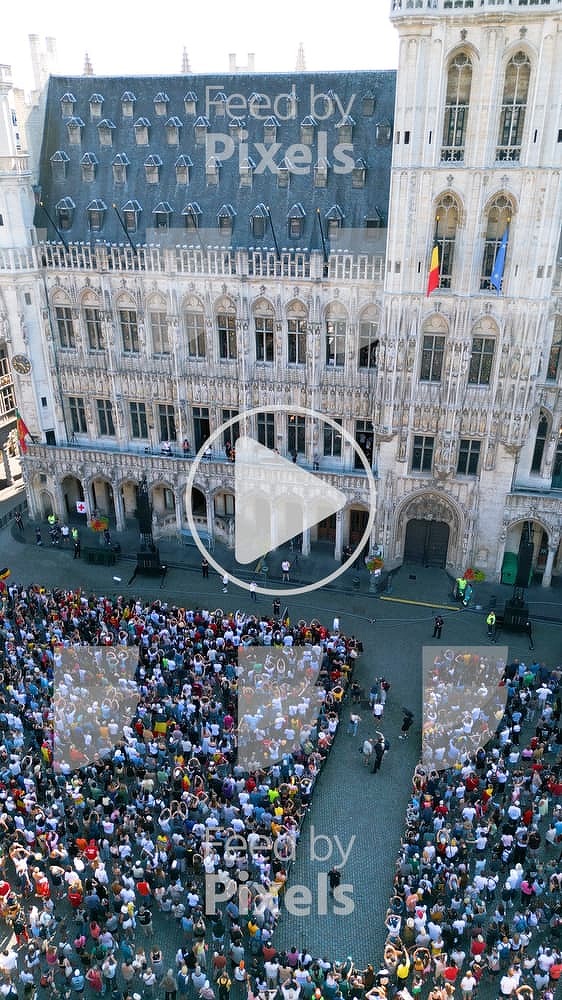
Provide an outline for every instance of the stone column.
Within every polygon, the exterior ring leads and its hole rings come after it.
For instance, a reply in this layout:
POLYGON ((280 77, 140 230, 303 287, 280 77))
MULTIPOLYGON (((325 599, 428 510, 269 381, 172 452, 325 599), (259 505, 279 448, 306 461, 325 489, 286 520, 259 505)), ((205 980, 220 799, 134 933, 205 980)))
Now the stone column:
POLYGON ((214 498, 211 494, 207 493, 205 495, 206 505, 207 530, 210 538, 214 541, 214 498))
POLYGON ((550 587, 555 556, 558 549, 559 539, 553 539, 549 542, 547 559, 543 573, 541 585, 542 587, 546 588, 550 587))
POLYGON ((114 506, 116 522, 116 531, 124 531, 126 526, 125 519, 125 514, 123 498, 121 488, 116 486, 113 493, 114 501, 114 506))
POLYGON ((311 549, 310 528, 305 528, 302 533, 302 556, 309 556, 311 549))
POLYGON ((179 500, 174 492, 175 509, 176 525, 176 529, 178 533, 178 537, 181 538, 180 532, 181 532, 183 525, 183 514, 182 507, 181 490, 179 500))
POLYGON ((2 449, 2 457, 4 468, 4 477, 6 481, 6 485, 8 486, 12 485, 13 481, 10 465, 8 453, 8 447, 6 444, 2 449))
POLYGON ((343 527, 344 529, 343 511, 339 510, 336 514, 336 533, 334 557, 336 561, 340 562, 342 557, 343 547, 343 527))

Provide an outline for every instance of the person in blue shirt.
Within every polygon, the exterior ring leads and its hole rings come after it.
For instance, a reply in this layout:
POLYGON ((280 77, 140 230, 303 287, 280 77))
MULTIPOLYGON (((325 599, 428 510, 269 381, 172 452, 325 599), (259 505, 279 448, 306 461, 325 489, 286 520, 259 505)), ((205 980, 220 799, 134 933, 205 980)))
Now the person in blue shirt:
POLYGON ((75 969, 70 981, 71 989, 76 993, 82 993, 84 990, 85 982, 85 978, 79 969, 75 969))

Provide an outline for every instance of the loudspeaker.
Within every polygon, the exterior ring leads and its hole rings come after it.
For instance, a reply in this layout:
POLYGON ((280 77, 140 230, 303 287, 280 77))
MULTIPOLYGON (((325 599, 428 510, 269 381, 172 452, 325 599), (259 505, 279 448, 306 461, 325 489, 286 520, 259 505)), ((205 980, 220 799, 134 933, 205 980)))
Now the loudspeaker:
POLYGON ((528 542, 522 542, 520 546, 518 555, 517 574, 514 586, 526 588, 529 586, 529 581, 531 572, 534 547, 532 543, 528 542))
POLYGON ((154 549, 156 550, 151 552, 142 551, 137 554, 137 572, 151 572, 155 570, 159 571, 161 567, 160 558, 158 549, 154 549))
POLYGON ((152 517, 148 494, 146 492, 139 490, 137 501, 137 514, 139 525, 139 530, 141 534, 146 534, 150 535, 152 530, 152 517))
POLYGON ((504 626, 517 629, 523 629, 528 618, 528 607, 521 601, 512 600, 506 603, 504 611, 504 626))

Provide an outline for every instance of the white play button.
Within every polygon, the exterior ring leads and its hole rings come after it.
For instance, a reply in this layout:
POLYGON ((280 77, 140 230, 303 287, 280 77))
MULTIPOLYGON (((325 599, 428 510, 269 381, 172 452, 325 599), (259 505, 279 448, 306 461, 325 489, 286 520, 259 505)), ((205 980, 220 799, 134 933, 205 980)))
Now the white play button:
POLYGON ((250 563, 346 506, 346 495, 328 484, 321 478, 306 471, 247 436, 240 436, 236 443, 235 480, 235 555, 238 562, 244 564, 250 563))

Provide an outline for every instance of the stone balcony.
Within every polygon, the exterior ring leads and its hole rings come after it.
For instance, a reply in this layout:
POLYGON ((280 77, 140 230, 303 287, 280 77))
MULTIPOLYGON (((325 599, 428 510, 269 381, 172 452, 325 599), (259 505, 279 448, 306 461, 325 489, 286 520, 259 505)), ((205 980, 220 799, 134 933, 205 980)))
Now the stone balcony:
POLYGON ((531 13, 535 10, 559 10, 562 6, 562 0, 391 0, 391 19, 395 20, 408 17, 417 16, 421 13, 425 16, 439 16, 445 13, 453 13, 457 11, 461 13, 471 12, 476 16, 487 14, 499 13, 503 15, 507 13, 531 13))

